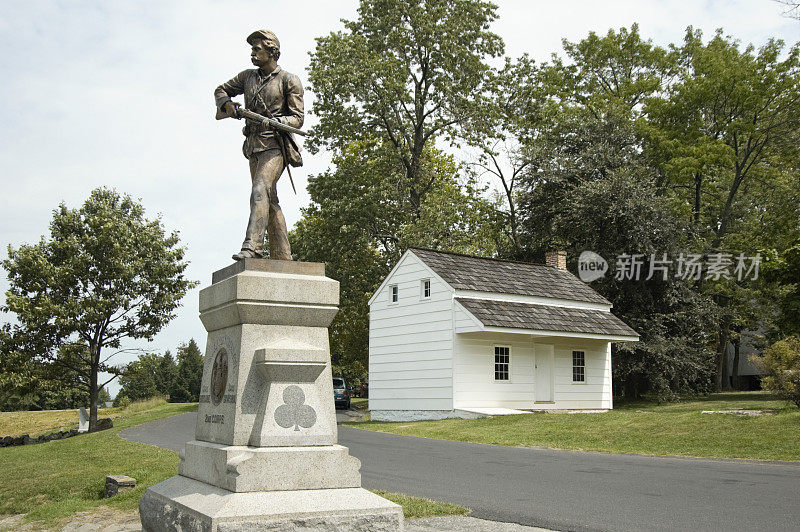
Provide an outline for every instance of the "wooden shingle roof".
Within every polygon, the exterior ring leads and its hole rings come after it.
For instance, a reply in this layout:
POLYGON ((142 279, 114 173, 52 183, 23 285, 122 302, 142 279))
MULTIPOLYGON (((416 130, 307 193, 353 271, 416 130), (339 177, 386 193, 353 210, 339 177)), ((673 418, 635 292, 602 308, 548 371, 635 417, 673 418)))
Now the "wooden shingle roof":
POLYGON ((486 326, 559 332, 595 334, 618 336, 638 337, 638 333, 610 312, 595 309, 573 308, 503 301, 465 298, 455 298, 460 304, 486 326))
POLYGON ((483 258, 453 253, 436 251, 418 248, 411 248, 412 252, 454 289, 509 294, 534 296, 610 305, 611 303, 568 271, 558 269, 545 265, 483 258))

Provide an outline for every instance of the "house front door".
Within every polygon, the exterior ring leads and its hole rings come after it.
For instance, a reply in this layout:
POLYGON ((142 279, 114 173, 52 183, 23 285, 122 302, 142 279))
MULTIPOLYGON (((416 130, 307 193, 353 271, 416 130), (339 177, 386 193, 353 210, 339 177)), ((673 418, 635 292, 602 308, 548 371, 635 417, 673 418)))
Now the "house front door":
POLYGON ((553 386, 552 382, 553 378, 554 350, 554 345, 547 345, 537 344, 535 347, 535 385, 534 394, 536 403, 546 403, 553 402, 553 386))

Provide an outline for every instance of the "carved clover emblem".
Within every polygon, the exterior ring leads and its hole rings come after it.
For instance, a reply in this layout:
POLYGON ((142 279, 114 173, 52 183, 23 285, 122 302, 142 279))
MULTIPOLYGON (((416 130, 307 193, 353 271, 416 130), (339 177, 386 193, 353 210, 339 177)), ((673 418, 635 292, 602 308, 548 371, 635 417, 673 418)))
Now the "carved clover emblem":
POLYGON ((304 404, 305 400, 305 394, 299 386, 291 385, 286 388, 283 393, 283 399, 285 404, 279 406, 275 411, 274 418, 277 424, 283 428, 289 428, 293 426, 295 431, 299 431, 300 427, 309 428, 315 424, 316 420, 316 411, 311 407, 304 404))

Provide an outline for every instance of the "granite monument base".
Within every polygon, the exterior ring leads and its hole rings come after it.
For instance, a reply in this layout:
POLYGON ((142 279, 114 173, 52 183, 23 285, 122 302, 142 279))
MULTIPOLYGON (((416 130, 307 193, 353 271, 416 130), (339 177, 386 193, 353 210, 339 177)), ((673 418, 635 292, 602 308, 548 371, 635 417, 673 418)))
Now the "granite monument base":
POLYGON ((180 475, 236 492, 299 490, 361 487, 360 461, 351 455, 346 447, 339 445, 323 446, 269 447, 227 446, 201 441, 186 442, 179 468, 180 475))
POLYGON ((236 493, 182 476, 175 476, 149 488, 139 503, 143 531, 147 532, 178 531, 226 532, 253 531, 316 531, 320 530, 363 531, 397 531, 403 529, 403 515, 399 506, 362 488, 353 488, 236 493))
POLYGON ((338 444, 328 329, 339 307, 339 283, 325 276, 323 264, 246 259, 212 274, 212 284, 200 291, 200 318, 208 334, 194 441, 187 442, 181 456, 178 475, 147 489, 138 506, 144 531, 212 532, 254 530, 398 531, 403 529, 402 507, 361 488, 360 461, 338 444))

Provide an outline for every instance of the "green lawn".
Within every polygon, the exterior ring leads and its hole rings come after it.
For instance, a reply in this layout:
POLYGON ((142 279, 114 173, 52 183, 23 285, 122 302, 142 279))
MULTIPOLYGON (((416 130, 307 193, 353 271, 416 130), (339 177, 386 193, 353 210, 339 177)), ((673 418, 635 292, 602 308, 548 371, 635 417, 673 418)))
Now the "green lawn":
MULTIPOLYGON (((68 410, 0 412, 0 437, 7 436, 17 436, 28 434, 33 437, 58 431, 63 428, 69 429, 78 427, 78 409, 68 410)), ((104 415, 102 409, 98 417, 109 417, 104 415)))
POLYGON ((348 424, 358 428, 431 438, 513 446, 534 446, 564 449, 621 453, 634 453, 707 457, 790 460, 800 460, 800 409, 783 401, 775 400, 764 392, 735 392, 665 404, 639 402, 616 405, 613 411, 592 414, 540 413, 467 420, 447 420, 404 423, 366 422, 348 424), (717 414, 701 414, 702 410, 722 410, 732 408, 774 410, 775 414, 756 417, 745 417, 717 414))
MULTIPOLYGON (((117 435, 123 429, 149 421, 196 410, 197 404, 170 404, 158 399, 141 403, 135 403, 124 409, 107 409, 105 416, 115 417, 113 429, 46 443, 0 449, 0 515, 27 513, 26 520, 42 521, 47 526, 70 516, 104 505, 121 512, 136 511, 139 500, 146 488, 177 473, 178 457, 176 452, 124 440, 117 435), (103 499, 105 477, 111 474, 124 474, 137 479, 137 488, 110 499, 103 499)), ((380 492, 381 495, 402 505, 406 517, 425 517, 441 515, 464 515, 469 511, 462 507, 408 496, 380 492)), ((17 422, 27 428, 21 432, 35 432, 32 427, 41 426, 41 419, 30 419, 18 414, 17 422)))
POLYGON ((0 449, 0 460, 4 466, 0 470, 0 514, 28 513, 28 519, 52 521, 104 504, 116 509, 125 510, 135 509, 145 488, 177 473, 178 458, 175 452, 124 440, 117 435, 122 429, 152 420, 195 410, 196 404, 169 404, 161 400, 132 405, 127 409, 117 411, 114 428, 108 430, 40 444, 0 449), (137 479, 137 488, 112 499, 104 499, 102 494, 106 475, 123 474, 137 479))
MULTIPOLYGON (((0 412, 0 436, 18 436, 27 434, 33 437, 43 434, 47 434, 64 429, 77 428, 79 416, 78 409, 69 409, 67 410, 32 411, 0 412)), ((119 407, 98 409, 98 418, 108 417, 115 419, 121 416, 129 417, 138 412, 152 409, 156 406, 165 403, 160 399, 150 399, 152 400, 141 401, 124 408, 119 407)))
POLYGON ((469 509, 453 504, 439 502, 428 499, 393 493, 382 491, 375 491, 375 493, 393 502, 402 506, 405 518, 419 518, 454 515, 467 515, 470 511, 469 509))

